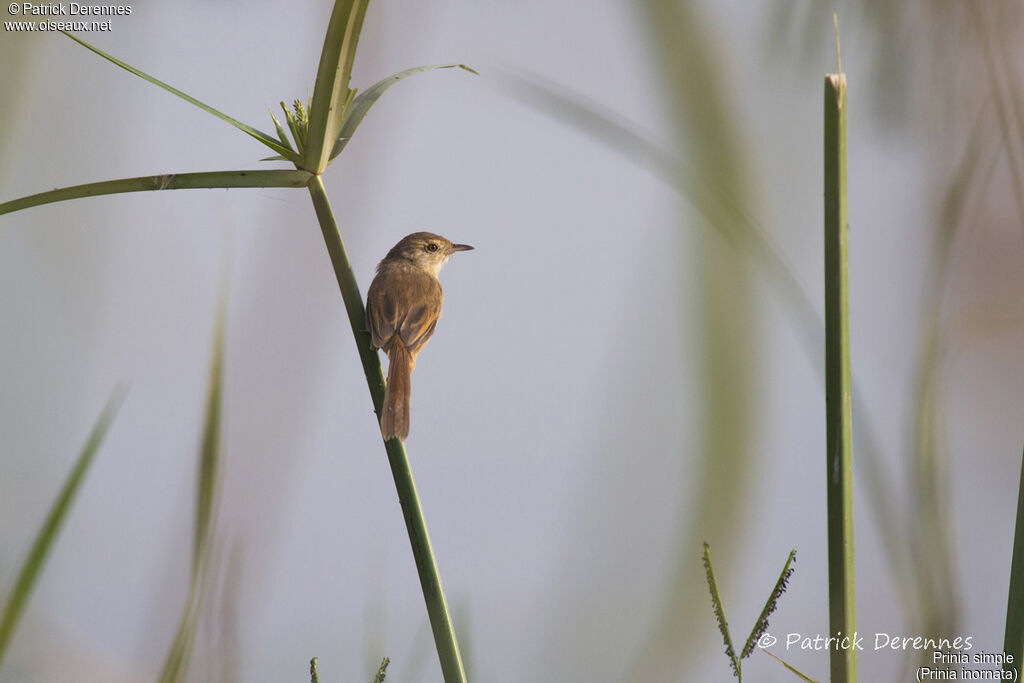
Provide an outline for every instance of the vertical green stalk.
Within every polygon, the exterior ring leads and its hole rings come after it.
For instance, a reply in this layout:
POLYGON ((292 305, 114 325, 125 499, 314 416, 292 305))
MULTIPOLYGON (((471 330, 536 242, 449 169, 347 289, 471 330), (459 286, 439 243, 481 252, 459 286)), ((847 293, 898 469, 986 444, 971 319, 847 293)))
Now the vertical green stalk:
POLYGON ((1021 669, 1021 658, 1024 654, 1024 456, 1022 456, 1022 463, 1014 541, 1012 554, 1006 624, 1004 639, 1004 652, 1013 657, 1012 663, 1008 662, 1003 666, 1004 670, 1021 669))
MULTIPOLYGON (((398 439, 385 440, 385 446, 410 540, 445 683, 465 683, 466 677, 453 626, 408 458, 403 443, 398 439)), ((385 382, 378 354, 372 347, 370 335, 366 328, 364 304, 321 178, 314 175, 308 186, 342 295, 365 374, 375 411, 379 417, 383 401, 385 382)))
MULTIPOLYGON (((825 77, 824 110, 824 225, 826 350, 827 506, 830 635, 852 637, 856 629, 852 473, 851 391, 849 355, 848 225, 846 162, 846 78, 841 72, 825 77)), ((857 680, 856 650, 851 648, 831 650, 831 683, 852 683, 857 680)))

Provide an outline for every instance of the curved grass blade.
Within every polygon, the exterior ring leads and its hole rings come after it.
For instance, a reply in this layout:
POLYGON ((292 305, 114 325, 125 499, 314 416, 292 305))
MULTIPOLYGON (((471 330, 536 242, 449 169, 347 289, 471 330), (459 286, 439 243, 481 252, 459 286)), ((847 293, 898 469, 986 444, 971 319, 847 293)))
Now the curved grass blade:
POLYGON ((61 188, 0 203, 0 215, 46 204, 87 197, 142 191, 255 187, 305 187, 314 175, 302 170, 275 169, 271 170, 246 170, 167 174, 103 181, 61 188))
POLYGON ((336 0, 330 18, 321 55, 309 113, 308 141, 300 165, 308 170, 319 173, 327 167, 332 142, 338 137, 344 113, 354 94, 349 85, 355 54, 368 0, 336 0))
POLYGON ((120 67, 169 92, 228 123, 262 143, 290 161, 296 163, 301 159, 295 152, 284 146, 273 137, 227 115, 162 81, 110 55, 72 34, 65 31, 61 31, 65 35, 103 58, 120 67))
MULTIPOLYGON (((989 136, 990 117, 978 114, 969 137, 963 143, 961 156, 943 192, 922 291, 913 383, 912 413, 913 437, 908 459, 912 494, 916 502, 907 533, 915 572, 901 582, 917 599, 916 630, 923 633, 946 633, 955 631, 962 614, 963 595, 956 568, 958 551, 953 512, 947 502, 952 480, 949 473, 950 455, 943 431, 949 420, 944 407, 943 368, 949 363, 951 325, 946 316, 947 300, 958 241, 967 237, 973 227, 980 225, 980 212, 997 166, 1005 151, 1004 141, 989 136)), ((992 109, 997 105, 990 101, 985 109, 992 109)))
POLYGON ((204 426, 201 443, 196 502, 192 565, 189 591, 176 634, 159 679, 161 683, 173 683, 186 680, 197 629, 202 601, 205 595, 217 500, 223 373, 223 356, 226 295, 222 286, 215 327, 215 338, 209 379, 204 426))
POLYGON ((113 391, 110 397, 36 537, 25 561, 21 568, 0 619, 0 664, 29 597, 44 567, 46 559, 69 512, 75 496, 107 432, 123 401, 126 391, 124 385, 119 385, 113 391))
MULTIPOLYGON (((691 295, 698 304, 694 312, 698 334, 691 345, 703 371, 697 391, 699 433, 694 447, 700 453, 697 479, 688 514, 679 509, 671 580, 648 628, 648 636, 633 658, 630 680, 657 680, 657 671, 665 666, 681 672, 690 670, 695 660, 686 653, 698 640, 689 615, 700 605, 699 580, 689 550, 701 539, 713 540, 721 556, 736 557, 743 544, 743 516, 751 510, 753 478, 746 476, 755 464, 753 386, 761 358, 744 339, 760 332, 751 262, 736 257, 748 221, 739 207, 752 200, 757 183, 742 125, 734 114, 736 98, 742 97, 723 65, 724 52, 707 31, 712 24, 701 3, 645 0, 632 4, 650 46, 651 63, 662 93, 672 141, 700 172, 698 185, 681 176, 673 178, 681 193, 693 198, 696 211, 707 218, 687 254, 680 250, 678 259, 692 259, 694 288, 678 289, 677 299, 691 295), (721 188, 736 201, 726 201, 709 187, 721 188)), ((679 215, 680 228, 691 221, 679 215)))
POLYGON ((382 94, 395 84, 415 74, 438 69, 459 68, 479 76, 478 72, 464 64, 448 63, 415 67, 401 71, 379 81, 356 96, 349 106, 345 110, 340 130, 329 158, 331 161, 340 154, 369 110, 382 94))

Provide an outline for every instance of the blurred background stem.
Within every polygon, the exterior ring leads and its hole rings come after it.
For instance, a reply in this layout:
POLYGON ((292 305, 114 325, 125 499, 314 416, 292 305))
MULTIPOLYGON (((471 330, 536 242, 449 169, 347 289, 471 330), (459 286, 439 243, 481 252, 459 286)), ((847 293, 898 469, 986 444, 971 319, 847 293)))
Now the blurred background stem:
MULTIPOLYGON (((744 517, 751 479, 750 442, 754 419, 751 390, 755 368, 755 345, 748 342, 756 337, 749 263, 736 257, 744 220, 736 203, 707 188, 728 187, 730 196, 750 199, 752 192, 743 149, 743 136, 736 123, 711 34, 695 3, 646 0, 639 7, 640 17, 652 40, 654 61, 672 119, 674 139, 706 183, 692 187, 692 198, 705 226, 715 228, 697 231, 693 251, 680 252, 681 268, 697 271, 697 346, 702 412, 698 419, 703 428, 695 450, 700 463, 690 510, 680 510, 687 522, 679 535, 674 581, 668 588, 650 638, 634 662, 631 680, 657 680, 659 671, 685 669, 689 658, 679 642, 696 643, 706 630, 692 631, 692 614, 704 608, 702 573, 698 549, 703 538, 715 547, 722 567, 734 567, 733 556, 746 539, 741 526, 734 522, 744 517)), ((694 178, 683 177, 676 182, 693 184, 694 178)))

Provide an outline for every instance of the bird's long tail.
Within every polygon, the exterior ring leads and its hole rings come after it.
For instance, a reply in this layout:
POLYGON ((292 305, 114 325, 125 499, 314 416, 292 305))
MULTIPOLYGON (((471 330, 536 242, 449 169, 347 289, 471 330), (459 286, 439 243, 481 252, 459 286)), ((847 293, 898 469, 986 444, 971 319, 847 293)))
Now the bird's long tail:
POLYGON ((385 440, 396 437, 404 441, 408 435, 410 427, 410 416, 411 372, 415 359, 402 343, 394 343, 388 352, 389 364, 387 383, 380 422, 382 434, 385 440))

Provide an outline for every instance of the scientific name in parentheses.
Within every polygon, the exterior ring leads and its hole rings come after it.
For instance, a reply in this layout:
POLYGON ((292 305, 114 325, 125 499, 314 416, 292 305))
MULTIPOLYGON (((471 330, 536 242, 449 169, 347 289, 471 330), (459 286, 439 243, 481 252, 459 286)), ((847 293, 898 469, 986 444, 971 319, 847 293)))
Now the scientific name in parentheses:
POLYGON ((79 16, 83 15, 98 16, 124 16, 131 15, 133 8, 129 5, 89 5, 73 2, 66 4, 62 3, 58 4, 44 3, 36 4, 23 2, 21 14, 27 16, 79 16))

